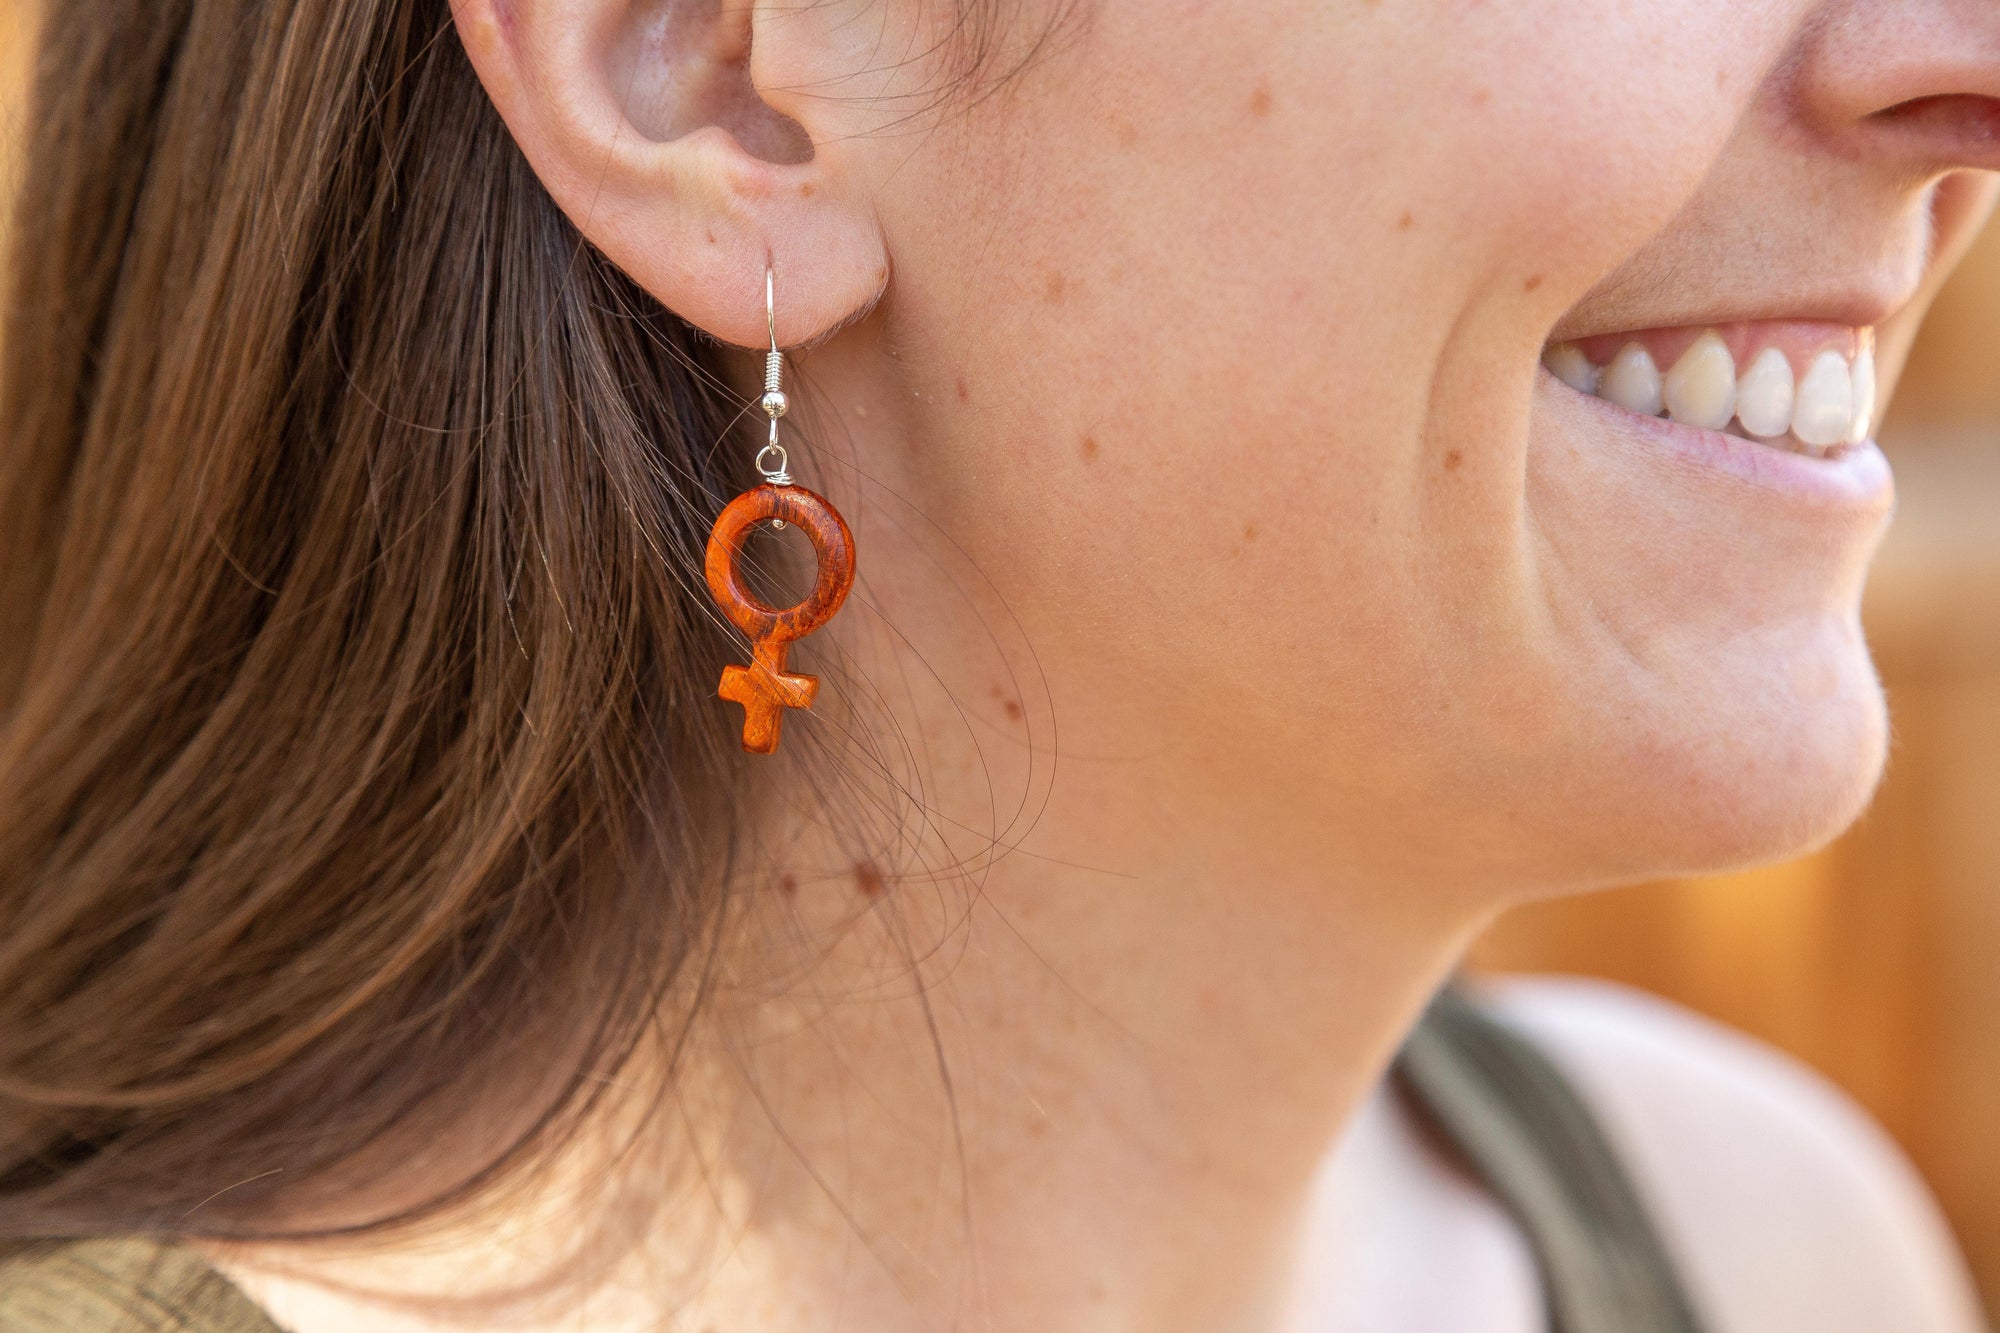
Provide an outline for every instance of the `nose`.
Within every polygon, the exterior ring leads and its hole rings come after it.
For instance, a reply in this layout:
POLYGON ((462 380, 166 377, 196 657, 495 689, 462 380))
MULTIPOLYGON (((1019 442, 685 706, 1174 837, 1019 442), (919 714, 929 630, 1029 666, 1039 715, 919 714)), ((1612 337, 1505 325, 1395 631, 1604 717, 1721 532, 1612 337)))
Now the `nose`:
POLYGON ((1794 96, 1803 121, 1844 151, 1892 161, 1925 175, 1965 168, 2000 170, 2000 3, 1995 0, 1830 0, 1796 54, 1794 96))

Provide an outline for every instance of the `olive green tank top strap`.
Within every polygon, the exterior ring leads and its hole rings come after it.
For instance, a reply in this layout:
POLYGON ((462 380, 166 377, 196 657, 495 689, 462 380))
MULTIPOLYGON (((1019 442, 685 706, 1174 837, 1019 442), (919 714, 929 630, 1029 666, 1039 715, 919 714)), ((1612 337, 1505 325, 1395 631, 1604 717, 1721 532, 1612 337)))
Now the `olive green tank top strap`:
POLYGON ((1514 1216, 1527 1235, 1539 1262, 1553 1333, 1701 1333, 1703 1326, 1636 1189, 1591 1112, 1563 1074, 1528 1040, 1486 1014, 1457 989, 1447 988, 1435 1000, 1397 1058, 1395 1071, 1406 1094, 1514 1216))
POLYGON ((54 1242, 16 1248, 0 1257, 0 1329, 8 1333, 282 1333, 286 1332, 235 1286, 194 1251, 150 1239, 124 1238, 54 1242))

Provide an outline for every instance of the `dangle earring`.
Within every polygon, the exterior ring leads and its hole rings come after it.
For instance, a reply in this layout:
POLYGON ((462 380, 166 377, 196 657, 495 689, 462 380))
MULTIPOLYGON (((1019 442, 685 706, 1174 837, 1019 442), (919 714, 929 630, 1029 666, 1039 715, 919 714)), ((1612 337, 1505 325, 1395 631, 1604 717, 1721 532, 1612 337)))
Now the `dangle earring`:
POLYGON ((753 643, 751 666, 727 665, 720 680, 719 697, 742 705, 745 711, 742 745, 747 753, 775 753, 785 711, 812 707, 820 685, 816 677, 786 671, 790 645, 821 627, 840 609, 853 583, 856 562, 852 535, 838 511, 820 495, 794 484, 788 470, 788 454, 779 441, 779 422, 789 408, 782 386, 784 359, 776 340, 774 274, 766 267, 766 309, 770 339, 761 407, 769 422, 769 438, 754 461, 765 482, 731 500, 715 522, 706 551, 705 572, 710 591, 726 615, 753 643), (781 530, 790 522, 806 532, 816 551, 817 567, 814 588, 804 601, 784 611, 767 605, 743 586, 737 567, 743 544, 753 526, 764 520, 781 530))

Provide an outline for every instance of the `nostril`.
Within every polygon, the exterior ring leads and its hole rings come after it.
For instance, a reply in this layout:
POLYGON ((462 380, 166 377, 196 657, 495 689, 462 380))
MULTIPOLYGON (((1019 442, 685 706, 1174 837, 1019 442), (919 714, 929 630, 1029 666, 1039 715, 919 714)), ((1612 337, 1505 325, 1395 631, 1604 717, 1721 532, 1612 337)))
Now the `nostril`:
POLYGON ((1977 94, 1949 94, 1912 99, 1881 110, 1869 118, 1871 123, 1947 167, 1962 166, 2000 170, 2000 98, 1977 94))
POLYGON ((1976 94, 1952 94, 1920 97, 1887 108, 1877 114, 1877 118, 1909 124, 1920 123, 1941 124, 1982 134, 1990 138, 2000 134, 2000 98, 1976 94))

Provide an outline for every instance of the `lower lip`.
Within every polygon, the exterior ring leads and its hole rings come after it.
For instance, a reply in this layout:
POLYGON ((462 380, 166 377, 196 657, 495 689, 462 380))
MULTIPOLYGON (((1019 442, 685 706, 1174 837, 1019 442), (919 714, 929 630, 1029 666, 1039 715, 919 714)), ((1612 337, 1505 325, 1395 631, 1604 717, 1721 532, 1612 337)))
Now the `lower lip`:
POLYGON ((1729 475, 1749 485, 1799 506, 1873 512, 1891 505, 1894 494, 1893 472, 1887 459, 1872 439, 1842 448, 1825 458, 1796 453, 1719 431, 1679 423, 1665 417, 1646 417, 1569 386, 1544 368, 1540 372, 1559 391, 1579 401, 1603 417, 1606 426, 1681 461, 1729 475))

